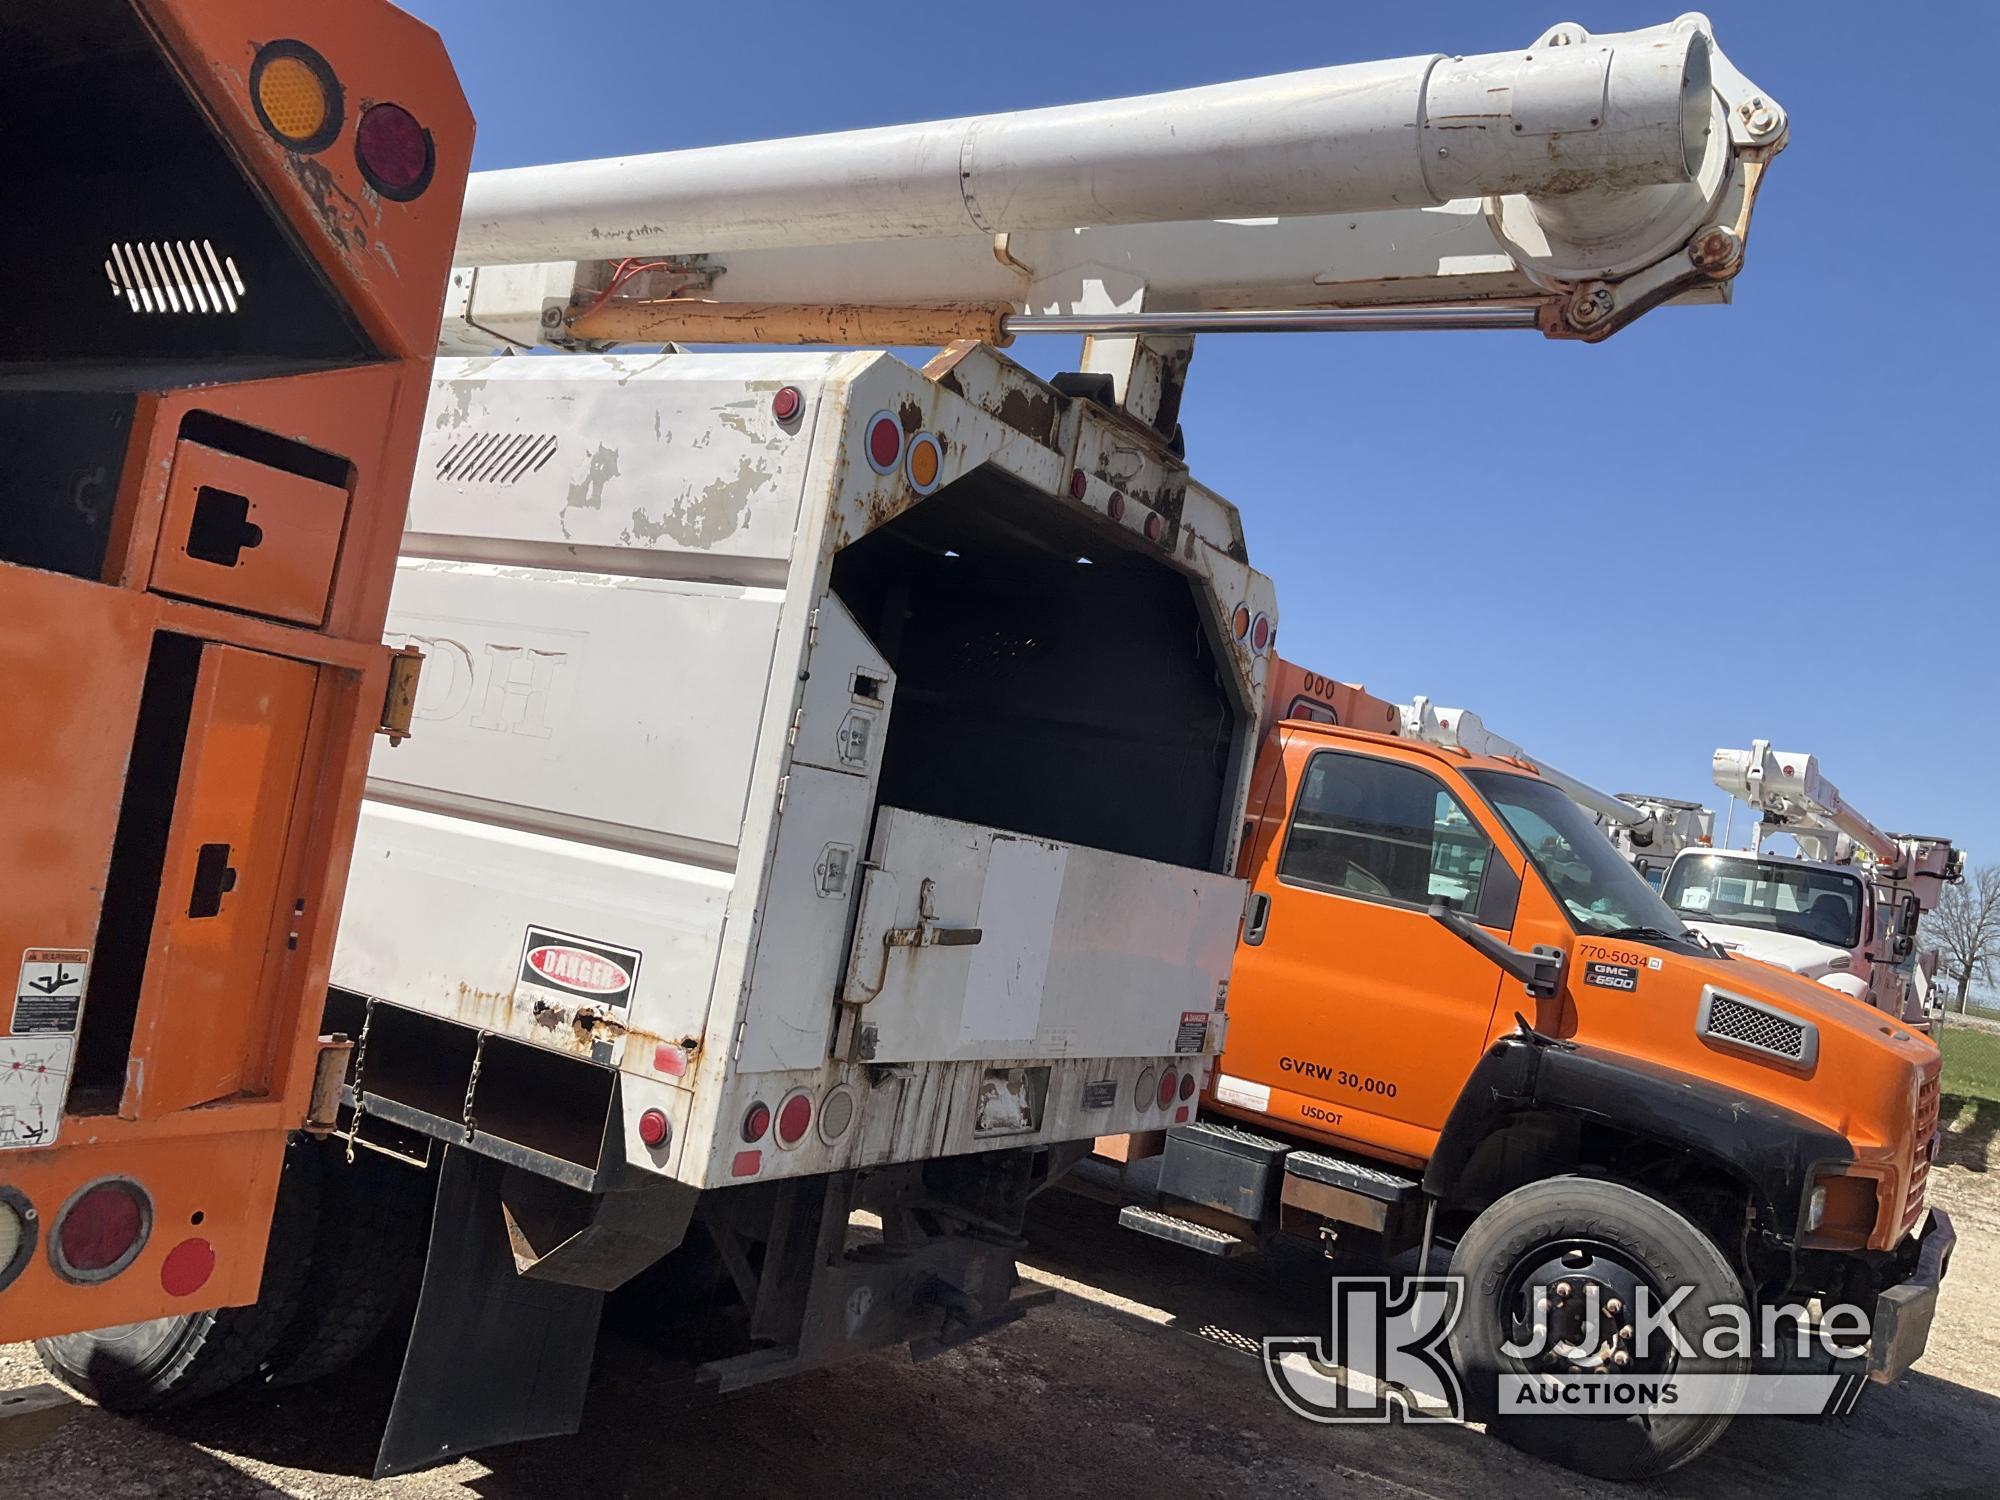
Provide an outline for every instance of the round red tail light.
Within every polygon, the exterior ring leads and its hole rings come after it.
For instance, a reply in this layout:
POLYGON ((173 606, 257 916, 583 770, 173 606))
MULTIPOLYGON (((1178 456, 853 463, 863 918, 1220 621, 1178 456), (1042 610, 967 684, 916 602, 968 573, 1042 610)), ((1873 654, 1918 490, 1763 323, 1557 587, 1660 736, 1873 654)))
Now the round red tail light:
POLYGON ((1149 513, 1145 520, 1144 527, 1145 533, 1149 540, 1160 542, 1164 536, 1165 526, 1163 517, 1156 513, 1149 513))
POLYGON ((375 103, 362 114, 356 133, 356 157, 364 179, 381 196, 397 201, 411 201, 428 189, 435 167, 435 149, 431 136, 407 110, 393 103, 375 103))
POLYGON ((1114 492, 1109 498, 1107 505, 1107 512, 1110 518, 1116 521, 1122 519, 1126 508, 1126 501, 1122 493, 1114 492))
POLYGON ((1069 493, 1072 498, 1079 500, 1083 499, 1087 491, 1087 479, 1082 469, 1074 469, 1069 482, 1069 493))
POLYGON ((1187 1101, 1195 1093, 1196 1082, 1194 1074, 1190 1072, 1182 1075, 1178 1095, 1180 1100, 1187 1101))
POLYGON ((772 412, 775 419, 782 423, 791 421, 798 416, 802 409, 803 399, 801 392, 794 386, 783 386, 772 397, 772 412))
POLYGON ((804 1139, 811 1126, 813 1111, 812 1099, 807 1094, 797 1093, 785 1100, 778 1111, 776 1132, 778 1145, 792 1148, 804 1139))
POLYGON ((1179 1086, 1179 1076, 1173 1068, 1168 1068, 1160 1075, 1157 1098, 1158 1105, 1163 1109, 1170 1107, 1176 1099, 1179 1086))
POLYGON ((753 1143, 761 1139, 769 1129, 772 1122, 772 1113, 769 1107, 760 1101, 751 1104, 744 1114, 741 1130, 742 1138, 746 1143, 753 1143))
POLYGON ((655 1107, 642 1112, 636 1127, 641 1140, 649 1148, 657 1150, 667 1144, 671 1137, 671 1124, 664 1112, 655 1107))
POLYGON ((127 1179, 107 1178, 82 1188, 63 1206, 50 1239, 50 1259, 58 1274, 73 1282, 97 1282, 110 1279, 131 1264, 145 1244, 152 1222, 152 1203, 142 1188, 127 1179))
POLYGON ((1267 616, 1259 613, 1253 623, 1251 637, 1253 648, 1261 653, 1269 647, 1273 631, 1267 616))
POLYGON ((903 433, 897 420, 890 412, 882 411, 871 418, 867 430, 865 448, 870 465, 879 473, 887 474, 896 471, 902 455, 903 433))

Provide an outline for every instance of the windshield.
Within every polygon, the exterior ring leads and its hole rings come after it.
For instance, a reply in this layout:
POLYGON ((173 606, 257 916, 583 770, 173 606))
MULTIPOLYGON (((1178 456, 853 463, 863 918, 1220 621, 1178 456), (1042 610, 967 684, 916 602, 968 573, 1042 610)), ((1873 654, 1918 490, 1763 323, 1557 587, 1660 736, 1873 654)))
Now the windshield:
POLYGON ((1672 866, 1664 892, 1666 902, 1686 918, 1775 931, 1847 949, 1859 945, 1863 890, 1860 880, 1845 872, 1785 862, 1719 854, 1680 856, 1672 866))
POLYGON ((1587 814, 1552 784, 1528 777, 1495 771, 1469 771, 1467 775, 1506 823, 1579 928, 1592 933, 1687 938, 1686 928, 1659 896, 1624 859, 1587 814))

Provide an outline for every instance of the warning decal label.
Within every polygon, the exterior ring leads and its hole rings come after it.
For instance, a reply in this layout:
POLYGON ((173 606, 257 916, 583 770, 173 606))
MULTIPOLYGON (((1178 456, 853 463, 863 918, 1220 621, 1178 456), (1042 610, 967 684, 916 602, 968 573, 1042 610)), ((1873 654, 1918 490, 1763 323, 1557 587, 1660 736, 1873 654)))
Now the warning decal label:
POLYGON ((13 996, 8 1033, 15 1036, 72 1035, 78 1030, 89 970, 89 950, 31 948, 25 951, 13 996))
POLYGON ((70 1037, 0 1037, 0 1150, 32 1148, 51 1144, 56 1138, 61 1121, 74 1042, 70 1037))

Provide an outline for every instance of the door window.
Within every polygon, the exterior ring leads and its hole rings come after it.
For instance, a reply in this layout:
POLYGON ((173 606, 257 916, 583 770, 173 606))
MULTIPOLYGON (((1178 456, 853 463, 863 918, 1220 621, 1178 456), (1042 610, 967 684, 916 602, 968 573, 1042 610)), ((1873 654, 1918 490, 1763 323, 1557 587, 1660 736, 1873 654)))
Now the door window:
POLYGON ((1310 758, 1278 870, 1286 883, 1397 904, 1424 907, 1441 897, 1464 909, 1474 909, 1493 847, 1458 799, 1433 777, 1413 766, 1325 750, 1310 758))

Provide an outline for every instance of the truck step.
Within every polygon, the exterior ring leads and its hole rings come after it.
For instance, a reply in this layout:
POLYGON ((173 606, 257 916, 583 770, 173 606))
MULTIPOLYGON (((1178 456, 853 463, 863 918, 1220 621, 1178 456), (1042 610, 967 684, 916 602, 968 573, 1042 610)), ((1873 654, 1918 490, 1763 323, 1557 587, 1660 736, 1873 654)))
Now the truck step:
POLYGON ((1121 1227, 1132 1230, 1210 1255, 1229 1257, 1247 1254, 1253 1247, 1243 1238, 1161 1211, 1138 1206, 1128 1206, 1121 1210, 1119 1221, 1121 1227))
POLYGON ((1403 1205, 1415 1202, 1421 1193, 1420 1180, 1371 1164, 1366 1164, 1313 1151, 1295 1150, 1285 1155, 1284 1168, 1287 1175, 1358 1194, 1385 1204, 1403 1205))

